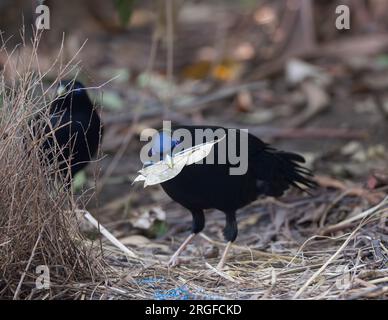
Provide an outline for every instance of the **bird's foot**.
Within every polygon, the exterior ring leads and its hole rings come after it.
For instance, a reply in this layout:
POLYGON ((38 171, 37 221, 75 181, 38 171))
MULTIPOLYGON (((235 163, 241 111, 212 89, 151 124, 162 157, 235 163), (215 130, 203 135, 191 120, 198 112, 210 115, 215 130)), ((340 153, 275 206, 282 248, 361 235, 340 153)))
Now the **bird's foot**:
POLYGON ((190 234, 186 239, 181 245, 178 249, 172 256, 167 264, 168 267, 173 267, 178 265, 179 263, 179 256, 181 253, 192 240, 195 236, 196 234, 192 233, 194 234, 190 234))
POLYGON ((216 269, 221 272, 222 272, 223 269, 225 265, 225 261, 220 261, 217 265, 216 269))
POLYGON ((171 268, 176 266, 179 265, 179 256, 176 251, 176 253, 174 253, 172 257, 170 259, 167 264, 168 267, 171 268))

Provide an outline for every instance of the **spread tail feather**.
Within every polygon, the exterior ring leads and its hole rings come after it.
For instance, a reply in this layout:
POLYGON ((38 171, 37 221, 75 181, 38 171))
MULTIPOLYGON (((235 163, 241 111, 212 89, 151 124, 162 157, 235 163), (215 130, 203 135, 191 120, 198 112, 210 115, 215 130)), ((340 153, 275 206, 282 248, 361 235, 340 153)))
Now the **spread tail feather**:
POLYGON ((313 179, 313 175, 310 170, 300 165, 300 163, 304 163, 305 159, 298 154, 280 151, 268 147, 259 155, 260 159, 254 166, 257 179, 257 183, 258 193, 276 197, 280 196, 291 186, 293 186, 308 193, 308 189, 317 187, 317 183, 313 179))

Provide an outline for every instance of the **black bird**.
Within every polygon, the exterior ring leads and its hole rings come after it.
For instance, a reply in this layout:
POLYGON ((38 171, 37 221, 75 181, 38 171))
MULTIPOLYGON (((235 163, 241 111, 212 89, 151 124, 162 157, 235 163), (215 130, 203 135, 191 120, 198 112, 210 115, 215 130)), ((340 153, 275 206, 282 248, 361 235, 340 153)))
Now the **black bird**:
POLYGON ((74 175, 85 167, 96 153, 100 144, 103 131, 100 118, 93 104, 88 95, 85 87, 78 81, 66 80, 59 83, 57 90, 57 94, 50 106, 48 111, 49 121, 44 128, 44 132, 47 138, 43 141, 43 148, 50 163, 56 158, 60 172, 68 179, 71 179, 74 175))
MULTIPOLYGON (((179 255, 196 235, 204 229, 205 223, 204 209, 217 209, 226 214, 226 224, 223 232, 225 240, 228 242, 217 268, 222 269, 231 245, 237 237, 238 229, 236 218, 236 211, 257 199, 260 195, 280 197, 291 185, 304 190, 317 186, 310 171, 299 164, 306 162, 303 157, 294 153, 278 151, 251 134, 244 134, 240 129, 234 129, 236 133, 232 135, 226 128, 211 126, 176 126, 168 133, 161 131, 153 139, 153 147, 148 154, 162 159, 166 154, 171 153, 182 143, 182 138, 175 134, 181 129, 186 129, 191 137, 195 137, 196 130, 207 130, 213 133, 224 132, 226 145, 230 143, 236 146, 236 150, 240 150, 240 138, 246 136, 248 148, 245 158, 247 162, 247 171, 240 175, 230 175, 230 169, 237 166, 227 159, 224 163, 216 163, 220 156, 221 141, 213 146, 214 158, 214 164, 205 163, 201 164, 195 163, 184 167, 180 173, 170 180, 161 183, 162 189, 174 200, 190 211, 193 218, 191 232, 189 236, 170 259, 169 265, 175 265, 179 255)), ((199 141, 195 141, 195 144, 210 141, 206 137, 199 141)), ((210 159, 211 153, 206 159, 210 159)), ((220 139, 219 134, 216 138, 220 139)))

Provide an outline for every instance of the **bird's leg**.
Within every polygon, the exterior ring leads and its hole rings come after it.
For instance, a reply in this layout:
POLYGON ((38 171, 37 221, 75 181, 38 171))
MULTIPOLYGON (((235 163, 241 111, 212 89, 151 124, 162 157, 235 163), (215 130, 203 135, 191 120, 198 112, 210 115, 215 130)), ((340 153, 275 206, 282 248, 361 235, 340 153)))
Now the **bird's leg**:
POLYGON ((177 265, 179 255, 183 252, 186 247, 192 240, 196 235, 195 233, 191 233, 185 240, 171 257, 168 263, 168 266, 174 267, 173 266, 177 265))
POLYGON ((227 258, 229 250, 230 250, 232 244, 236 238, 238 233, 237 223, 236 221, 235 212, 229 212, 224 214, 226 214, 226 225, 223 232, 224 234, 224 239, 228 241, 227 245, 217 266, 217 269, 221 271, 223 268, 227 258))
POLYGON ((185 240, 180 246, 174 254, 173 254, 168 263, 168 266, 174 266, 178 264, 178 259, 179 255, 183 252, 186 247, 193 239, 197 234, 203 230, 205 223, 204 214, 202 210, 191 210, 192 216, 193 216, 192 227, 192 232, 185 240))
POLYGON ((217 269, 221 271, 223 268, 229 251, 232 244, 232 243, 233 242, 229 241, 226 246, 223 252, 221 259, 218 264, 217 267, 217 269))

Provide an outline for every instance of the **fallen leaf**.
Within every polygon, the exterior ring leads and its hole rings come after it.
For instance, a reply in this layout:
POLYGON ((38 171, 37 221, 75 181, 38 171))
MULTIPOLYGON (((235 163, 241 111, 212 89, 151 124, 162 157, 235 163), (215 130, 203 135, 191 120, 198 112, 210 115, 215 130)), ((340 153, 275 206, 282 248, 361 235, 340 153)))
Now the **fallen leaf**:
POLYGON ((162 183, 171 179, 180 173, 186 164, 187 158, 182 158, 174 160, 172 168, 170 164, 163 160, 151 165, 144 168, 139 171, 140 175, 135 178, 134 182, 144 181, 144 187, 145 187, 162 183))
POLYGON ((183 75, 185 78, 197 80, 201 80, 205 78, 210 74, 211 68, 211 62, 209 61, 200 61, 191 65, 190 65, 183 70, 183 75))
POLYGON ((242 64, 236 61, 230 60, 231 59, 226 59, 222 61, 221 62, 221 63, 213 67, 212 72, 212 76, 216 79, 222 81, 230 81, 238 79, 241 73, 242 69, 242 64))
POLYGON ((167 181, 175 177, 183 170, 184 166, 193 164, 200 161, 208 156, 211 151, 212 147, 217 143, 223 140, 225 136, 220 139, 212 141, 197 145, 177 153, 171 157, 167 157, 161 161, 146 167, 138 171, 141 174, 134 179, 133 183, 137 182, 144 181, 144 187, 159 184, 163 182, 167 181))
POLYGON ((331 81, 331 77, 319 68, 304 61, 297 59, 290 59, 286 65, 286 81, 291 84, 294 85, 304 82, 307 79, 312 79, 323 85, 328 85, 331 81))
POLYGON ((161 208, 157 207, 153 207, 155 208, 147 209, 144 211, 138 212, 134 212, 132 216, 129 220, 133 227, 144 230, 150 230, 158 220, 163 222, 166 220, 166 216, 164 211, 161 208))
POLYGON ((217 63, 210 61, 206 61, 202 60, 190 65, 183 70, 183 76, 190 79, 201 80, 206 78, 210 76, 217 80, 222 81, 229 81, 236 80, 240 76, 242 69, 242 63, 231 59, 224 59, 217 63))
POLYGON ((236 60, 243 61, 253 59, 253 58, 255 55, 255 50, 252 44, 248 42, 243 42, 238 45, 234 51, 233 55, 236 60))
POLYGON ((290 127, 299 127, 303 125, 310 120, 322 112, 328 109, 330 105, 330 98, 324 87, 314 82, 306 82, 301 83, 301 88, 306 97, 307 103, 306 108, 290 121, 290 127))
POLYGON ((253 101, 252 96, 249 90, 241 90, 237 95, 236 101, 237 109, 242 112, 247 112, 252 110, 253 105, 253 101))
POLYGON ((149 244, 151 241, 147 238, 143 236, 139 235, 132 235, 127 237, 121 238, 119 239, 122 244, 129 246, 127 245, 136 246, 143 246, 149 244))
POLYGON ((376 177, 374 176, 370 176, 369 178, 368 176, 367 185, 368 189, 372 190, 377 188, 378 184, 378 181, 376 177))
POLYGON ((244 123, 251 124, 262 124, 267 123, 275 119, 277 115, 275 114, 274 110, 270 109, 266 110, 261 110, 244 114, 241 118, 241 119, 244 123))
POLYGON ((346 156, 350 156, 361 150, 362 150, 362 145, 357 141, 351 141, 345 145, 341 148, 341 153, 346 156))
POLYGON ((272 23, 277 21, 277 16, 274 10, 274 9, 269 6, 264 6, 255 11, 254 15, 254 19, 256 23, 256 24, 261 25, 272 23))

